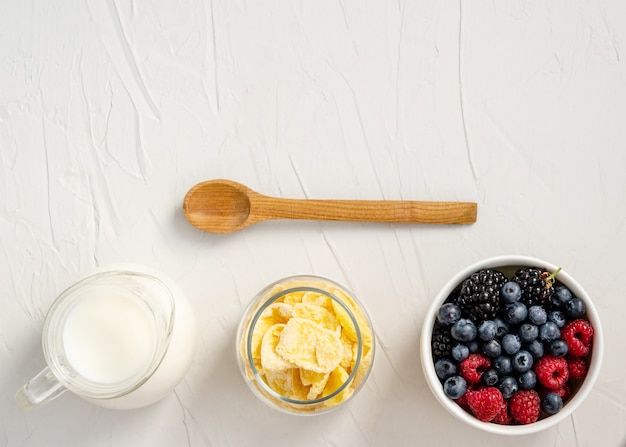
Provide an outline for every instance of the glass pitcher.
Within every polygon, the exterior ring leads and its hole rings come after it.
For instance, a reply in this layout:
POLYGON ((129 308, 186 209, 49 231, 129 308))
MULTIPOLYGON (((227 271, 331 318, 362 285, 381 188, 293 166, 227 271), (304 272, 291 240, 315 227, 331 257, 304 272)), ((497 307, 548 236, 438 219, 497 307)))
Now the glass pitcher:
POLYGON ((104 268, 71 286, 54 301, 46 316, 42 334, 42 346, 47 366, 16 393, 16 401, 21 407, 28 409, 45 405, 68 390, 99 406, 116 409, 138 408, 152 403, 162 398, 181 381, 191 364, 195 353, 196 337, 196 324, 193 312, 184 294, 172 280, 159 273, 140 266, 104 268))

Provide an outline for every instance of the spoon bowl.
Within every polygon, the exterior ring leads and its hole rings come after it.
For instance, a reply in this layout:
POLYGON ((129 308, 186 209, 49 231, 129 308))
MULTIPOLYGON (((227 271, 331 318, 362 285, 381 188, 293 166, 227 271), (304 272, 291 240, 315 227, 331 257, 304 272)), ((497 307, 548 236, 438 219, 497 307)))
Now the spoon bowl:
POLYGON ((250 225, 249 219, 251 210, 251 197, 256 193, 249 188, 236 182, 225 180, 215 180, 196 184, 186 195, 183 205, 184 214, 191 224, 206 231, 216 233, 226 233, 240 230, 250 225))
POLYGON ((449 224, 464 224, 476 222, 477 204, 473 202, 396 201, 392 200, 318 200, 278 198, 266 196, 256 192, 244 185, 230 180, 218 179, 199 183, 191 188, 186 195, 183 202, 183 212, 189 222, 201 230, 213 233, 227 233, 241 230, 252 224, 267 220, 279 219, 330 220, 374 222, 449 224))

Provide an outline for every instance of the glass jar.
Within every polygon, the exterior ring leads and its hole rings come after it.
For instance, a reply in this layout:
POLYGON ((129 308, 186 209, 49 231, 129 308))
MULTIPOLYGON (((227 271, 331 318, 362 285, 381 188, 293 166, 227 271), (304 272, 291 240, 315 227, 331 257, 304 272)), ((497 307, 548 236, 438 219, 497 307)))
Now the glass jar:
POLYGON ((255 296, 245 311, 237 331, 237 357, 241 372, 248 386, 259 399, 271 407, 292 414, 319 414, 335 408, 352 398, 363 385, 371 369, 374 356, 375 340, 371 322, 363 305, 343 286, 323 277, 299 275, 285 278, 268 285, 255 296))

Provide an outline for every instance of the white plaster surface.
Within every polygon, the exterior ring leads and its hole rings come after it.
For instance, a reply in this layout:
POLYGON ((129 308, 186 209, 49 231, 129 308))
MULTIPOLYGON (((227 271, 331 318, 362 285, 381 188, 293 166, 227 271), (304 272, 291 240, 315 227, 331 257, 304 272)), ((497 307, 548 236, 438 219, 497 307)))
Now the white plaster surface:
POLYGON ((389 1, 113 0, 3 0, 0 7, 0 446, 409 446, 626 446, 626 353, 624 346, 626 215, 626 3, 620 0, 389 1), (565 268, 592 296, 603 319, 606 344, 604 366, 594 391, 572 417, 544 433, 506 439, 464 426, 439 406, 427 387, 419 362, 418 341, 424 311, 448 278, 469 263, 500 253, 540 257, 565 268), (39 337, 46 311, 57 294, 95 267, 120 262, 139 262, 169 273, 190 297, 200 323, 198 353, 183 383, 163 401, 143 409, 122 412, 102 409, 67 393, 46 407, 24 414, 13 401, 14 391, 44 366, 39 337), (371 376, 362 391, 344 408, 318 417, 295 417, 276 412, 255 399, 242 380, 235 360, 234 335, 242 310, 258 290, 280 277, 308 273, 326 276, 350 287, 368 307, 378 336, 378 350, 371 376), (230 235, 211 235, 189 226, 180 209, 185 192, 199 181, 222 177, 239 181, 265 194, 296 198, 464 200, 478 202, 478 223, 466 227, 281 221, 261 224, 230 235))

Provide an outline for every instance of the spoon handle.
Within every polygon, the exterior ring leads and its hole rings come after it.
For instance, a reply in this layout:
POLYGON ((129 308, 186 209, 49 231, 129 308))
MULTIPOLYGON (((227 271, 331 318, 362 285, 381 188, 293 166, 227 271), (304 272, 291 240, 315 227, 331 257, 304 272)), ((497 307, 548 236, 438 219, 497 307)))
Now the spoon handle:
POLYGON ((252 202, 252 208, 251 216, 255 216, 256 221, 275 219, 335 220, 348 221, 403 223, 458 224, 475 223, 477 215, 477 204, 473 202, 400 201, 394 200, 310 200, 277 198, 260 195, 252 202))

